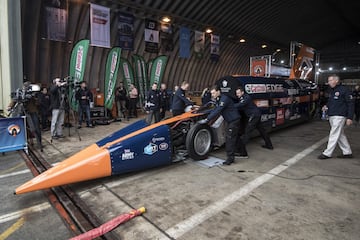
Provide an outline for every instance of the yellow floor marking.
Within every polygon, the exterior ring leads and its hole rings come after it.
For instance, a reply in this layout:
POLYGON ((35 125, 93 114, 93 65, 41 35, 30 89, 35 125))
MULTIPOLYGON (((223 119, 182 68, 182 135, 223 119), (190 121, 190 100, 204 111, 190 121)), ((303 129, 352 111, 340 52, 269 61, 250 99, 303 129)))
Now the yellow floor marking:
POLYGON ((0 240, 5 240, 7 238, 16 231, 23 225, 25 221, 24 217, 21 218, 15 223, 4 232, 0 235, 0 240))
POLYGON ((0 171, 0 174, 3 174, 11 172, 16 169, 24 165, 26 163, 22 162, 17 165, 9 169, 2 171, 0 171))

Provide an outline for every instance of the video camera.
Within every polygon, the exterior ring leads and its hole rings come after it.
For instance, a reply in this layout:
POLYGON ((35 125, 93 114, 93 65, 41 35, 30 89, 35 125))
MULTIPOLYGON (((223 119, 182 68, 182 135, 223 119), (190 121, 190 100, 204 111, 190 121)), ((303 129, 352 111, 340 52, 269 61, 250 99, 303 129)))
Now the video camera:
POLYGON ((64 79, 60 79, 60 83, 67 83, 60 87, 67 88, 71 87, 72 89, 76 89, 76 90, 80 88, 81 86, 80 82, 75 81, 75 79, 73 77, 70 76, 66 77, 64 79))
POLYGON ((35 84, 28 84, 30 85, 25 85, 21 88, 16 89, 14 92, 11 92, 11 98, 16 102, 26 102, 36 95, 41 90, 39 85, 35 84))

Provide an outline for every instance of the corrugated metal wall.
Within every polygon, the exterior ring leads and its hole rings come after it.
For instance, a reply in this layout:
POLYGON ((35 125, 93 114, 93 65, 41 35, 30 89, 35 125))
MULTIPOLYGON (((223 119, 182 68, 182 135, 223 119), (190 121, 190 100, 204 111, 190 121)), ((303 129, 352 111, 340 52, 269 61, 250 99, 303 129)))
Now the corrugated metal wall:
MULTIPOLYGON (((89 4, 85 1, 68 1, 68 36, 69 42, 57 42, 41 38, 41 26, 43 22, 41 16, 42 8, 40 0, 22 0, 22 21, 24 74, 28 80, 48 85, 54 77, 67 77, 69 70, 69 60, 72 48, 79 39, 89 39, 90 34, 89 13, 89 4)), ((190 59, 179 58, 179 25, 187 26, 192 30, 205 30, 194 25, 190 22, 183 24, 175 22, 174 51, 161 53, 169 56, 168 62, 163 81, 171 88, 185 80, 191 82, 191 90, 200 91, 205 87, 210 85, 222 76, 230 74, 249 74, 249 57, 260 54, 258 47, 247 45, 246 48, 238 42, 220 34, 220 61, 216 63, 210 61, 210 35, 206 35, 206 48, 204 58, 199 60, 192 54, 190 59)), ((130 60, 133 53, 144 56, 146 61, 154 58, 158 55, 145 52, 144 39, 144 18, 159 19, 160 15, 155 15, 137 7, 125 6, 113 1, 92 1, 96 3, 111 8, 111 46, 117 46, 117 15, 119 11, 135 14, 135 39, 133 52, 123 51, 121 56, 130 60)), ((99 88, 103 90, 106 59, 109 49, 97 47, 90 47, 88 54, 85 77, 91 88, 99 88)), ((165 8, 169 10, 175 9, 180 13, 184 11, 191 11, 195 20, 198 14, 212 15, 212 13, 202 10, 205 1, 200 1, 200 4, 196 4, 192 1, 177 1, 175 5, 169 3, 173 1, 153 1, 153 7, 158 6, 160 10, 165 8)), ((218 2, 215 8, 221 8, 222 4, 218 2)), ((193 31, 191 40, 193 51, 193 31)), ((122 80, 119 73, 118 81, 122 80)))

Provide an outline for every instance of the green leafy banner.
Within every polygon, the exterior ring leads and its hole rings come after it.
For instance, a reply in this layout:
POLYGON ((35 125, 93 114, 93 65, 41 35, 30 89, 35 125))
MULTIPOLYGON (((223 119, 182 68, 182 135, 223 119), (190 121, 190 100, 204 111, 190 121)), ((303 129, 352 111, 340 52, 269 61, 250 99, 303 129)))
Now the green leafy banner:
POLYGON ((114 95, 115 90, 118 71, 121 53, 121 48, 119 47, 115 47, 111 49, 112 50, 108 53, 105 74, 105 107, 112 110, 115 93, 114 95))
POLYGON ((71 84, 69 84, 69 96, 71 108, 77 112, 78 104, 75 98, 75 94, 76 88, 79 84, 79 83, 83 81, 86 63, 87 56, 89 45, 89 40, 84 39, 86 40, 80 40, 74 47, 72 51, 70 62, 69 71, 69 73, 71 84))

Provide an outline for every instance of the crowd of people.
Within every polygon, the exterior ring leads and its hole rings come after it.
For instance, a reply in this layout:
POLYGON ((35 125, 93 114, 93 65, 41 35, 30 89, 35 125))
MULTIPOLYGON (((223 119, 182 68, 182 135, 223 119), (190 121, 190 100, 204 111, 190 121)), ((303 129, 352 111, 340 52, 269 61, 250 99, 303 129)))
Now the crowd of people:
MULTIPOLYGON (((261 122, 261 111, 254 103, 252 99, 241 86, 236 89, 237 101, 220 92, 219 86, 206 87, 201 95, 202 105, 213 102, 215 106, 206 119, 201 120, 199 124, 209 124, 221 114, 226 122, 226 149, 227 159, 224 164, 231 165, 234 161, 235 157, 248 158, 246 147, 252 131, 256 129, 264 141, 263 147, 270 150, 274 149, 272 142, 261 122)), ((356 85, 355 90, 351 93, 348 88, 342 85, 338 76, 333 75, 328 78, 329 93, 327 99, 321 90, 319 104, 322 111, 327 111, 331 128, 327 147, 319 157, 320 160, 330 158, 337 144, 340 146, 343 154, 337 157, 347 158, 353 157, 350 145, 344 133, 344 126, 352 124, 353 119, 355 124, 359 124, 360 112, 360 87, 356 85)), ((67 98, 67 83, 56 77, 50 89, 43 87, 37 97, 35 102, 31 101, 27 105, 28 116, 32 119, 33 126, 40 137, 37 142, 41 145, 41 130, 45 131, 50 130, 52 139, 64 138, 63 129, 66 110, 70 108, 67 98), (51 123, 49 120, 51 115, 51 123)), ((147 115, 145 119, 148 124, 159 122, 171 113, 174 117, 185 112, 186 108, 195 104, 186 96, 190 86, 185 80, 180 86, 175 86, 174 92, 168 90, 166 84, 161 83, 159 88, 158 83, 153 83, 150 90, 146 94, 143 108, 147 115)), ((139 91, 132 83, 128 92, 121 82, 115 92, 115 99, 118 118, 138 118, 139 91)), ((86 81, 82 81, 74 96, 78 105, 78 128, 82 128, 82 121, 86 122, 86 127, 93 128, 90 113, 90 106, 93 101, 93 94, 87 87, 86 81)), ((24 82, 24 88, 28 84, 24 82)))

